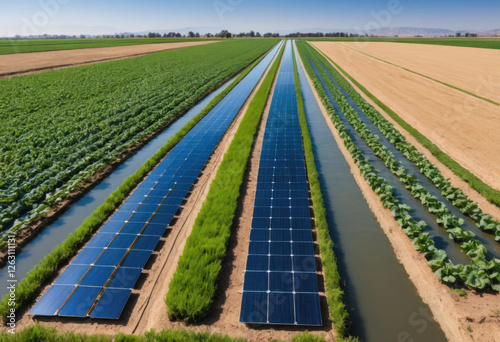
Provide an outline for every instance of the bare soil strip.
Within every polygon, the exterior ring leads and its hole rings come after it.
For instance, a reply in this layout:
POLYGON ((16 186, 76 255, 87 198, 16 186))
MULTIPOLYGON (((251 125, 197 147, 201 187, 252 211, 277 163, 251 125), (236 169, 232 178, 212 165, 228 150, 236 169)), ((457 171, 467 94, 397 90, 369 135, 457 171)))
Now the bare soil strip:
MULTIPOLYGON (((177 220, 159 244, 144 273, 140 278, 120 320, 116 321, 96 320, 89 319, 81 320, 58 318, 37 318, 38 323, 55 328, 59 331, 69 331, 88 334, 114 335, 120 332, 128 334, 141 334, 153 328, 157 330, 182 328, 200 332, 227 334, 233 337, 241 337, 253 341, 278 340, 289 340, 292 336, 302 333, 302 328, 294 327, 279 329, 271 329, 267 326, 250 328, 238 322, 241 303, 241 295, 249 238, 249 232, 256 186, 258 165, 266 116, 263 116, 259 132, 259 138, 255 143, 247 181, 243 188, 246 189, 240 207, 241 212, 229 244, 228 257, 226 258, 213 314, 203 321, 196 324, 187 324, 183 322, 173 322, 169 320, 164 299, 167 293, 169 284, 197 216, 208 193, 210 185, 250 103, 268 71, 267 71, 222 139, 194 187, 177 220)), ((32 316, 25 314, 18 322, 18 328, 21 329, 35 322, 32 316)), ((328 333, 332 330, 331 325, 325 324, 324 330, 328 333)), ((46 286, 40 297, 50 287, 46 286)), ((61 269, 58 275, 65 270, 61 269)))
POLYGON ((396 112, 407 122, 436 144, 440 149, 495 189, 500 189, 500 155, 498 147, 500 143, 500 123, 497 106, 430 80, 353 51, 339 44, 328 42, 313 42, 311 43, 331 58, 374 95, 396 112))
POLYGON ((499 105, 500 99, 500 50, 446 46, 432 45, 424 45, 376 42, 346 42, 340 44, 358 52, 421 75, 440 83, 450 86, 499 105))
POLYGON ((470 291, 467 296, 461 297, 447 286, 441 283, 428 265, 424 256, 415 250, 410 240, 398 225, 389 210, 384 208, 377 195, 365 181, 351 155, 344 145, 335 127, 329 117, 308 75, 307 77, 327 123, 338 145, 349 165, 352 173, 371 209, 391 243, 399 262, 403 265, 418 293, 431 310, 435 320, 439 323, 449 341, 470 341, 495 342, 500 334, 500 315, 494 310, 500 310, 500 296, 495 294, 478 294, 470 291))
POLYGON ((213 43, 216 41, 200 41, 196 42, 164 43, 114 47, 93 48, 29 53, 9 54, 0 56, 0 78, 18 76, 50 70, 72 67, 80 65, 93 64, 108 61, 136 57, 155 52, 182 48, 213 43))

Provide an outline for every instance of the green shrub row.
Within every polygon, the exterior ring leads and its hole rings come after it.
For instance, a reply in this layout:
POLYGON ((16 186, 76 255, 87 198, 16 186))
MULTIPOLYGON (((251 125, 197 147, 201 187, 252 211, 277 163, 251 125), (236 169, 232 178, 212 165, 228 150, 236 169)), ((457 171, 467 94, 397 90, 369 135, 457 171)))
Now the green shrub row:
MULTIPOLYGON (((500 206, 500 191, 493 188, 485 183, 471 172, 463 167, 444 152, 416 129, 405 121, 395 112, 377 98, 351 76, 336 63, 326 55, 322 55, 326 58, 354 84, 383 110, 404 129, 410 133, 416 140, 430 151, 436 158, 450 169, 459 177, 482 195, 489 201, 495 205, 500 206)), ((350 84, 344 88, 349 94, 350 84)), ((356 102, 356 98, 352 99, 356 102)))
MULTIPOLYGON (((226 335, 215 334, 211 334, 207 332, 195 332, 182 329, 170 330, 163 330, 159 333, 154 330, 147 331, 143 336, 129 335, 121 333, 117 334, 113 337, 102 335, 89 335, 70 332, 59 333, 55 328, 49 328, 39 324, 33 324, 15 334, 11 334, 4 331, 0 332, 0 341, 5 342, 246 342, 247 340, 240 338, 232 338, 226 335)), ((294 336, 291 340, 293 342, 324 342, 325 340, 321 337, 313 335, 305 331, 303 334, 294 336)))
POLYGON ((308 178, 310 184, 315 216, 315 222, 317 230, 317 237, 320 249, 323 268, 325 276, 325 287, 330 316, 333 323, 338 341, 355 340, 348 335, 349 315, 347 310, 343 301, 343 291, 341 287, 341 280, 334 251, 334 243, 331 238, 326 217, 326 210, 316 167, 310 134, 305 113, 303 100, 299 78, 297 61, 294 57, 294 64, 295 84, 297 96, 300 122, 307 168, 308 178))
MULTIPOLYGON (((171 138, 149 159, 132 175, 127 178, 90 216, 86 218, 82 224, 49 254, 27 273, 26 277, 17 284, 16 293, 15 309, 18 310, 24 308, 33 300, 37 297, 41 289, 60 267, 75 255, 84 244, 91 236, 106 220, 123 201, 126 197, 159 162, 189 131, 193 127, 235 87, 260 61, 265 56, 262 56, 250 66, 241 73, 230 85, 220 93, 197 115, 192 119, 179 131, 171 138)), ((11 308, 8 304, 8 295, 5 295, 0 303, 0 314, 4 319, 8 315, 11 308)))
MULTIPOLYGON (((465 285, 478 289, 483 289, 489 286, 498 291, 500 263, 495 260, 488 261, 479 259, 471 265, 453 265, 449 260, 445 251, 436 248, 433 241, 424 230, 427 224, 423 221, 417 222, 410 214, 411 207, 401 203, 394 197, 393 189, 386 180, 378 175, 379 171, 368 161, 352 140, 346 127, 329 100, 325 91, 309 63, 305 63, 306 69, 312 80, 314 85, 320 96, 346 147, 352 155, 362 174, 370 186, 379 197, 384 207, 390 209, 398 224, 412 241, 416 250, 424 254, 430 266, 436 273, 442 281, 450 285, 465 285)), ((299 43, 299 51, 306 59, 310 51, 299 43)), ((477 255, 470 255, 473 260, 477 255)))
POLYGON ((246 170, 248 159, 251 153, 255 135, 271 89, 284 50, 282 49, 250 104, 228 149, 213 181, 206 199, 197 217, 174 275, 170 283, 166 301, 169 316, 190 321, 196 321, 204 317, 209 313, 217 287, 217 282, 226 253, 227 247, 240 194, 240 190, 246 170))
MULTIPOLYGON (((478 228, 488 233, 495 235, 495 239, 500 242, 500 222, 482 211, 477 202, 470 200, 461 189, 452 186, 451 182, 442 175, 441 171, 410 143, 406 139, 400 132, 371 105, 367 103, 349 83, 331 64, 322 62, 318 60, 321 66, 326 69, 339 85, 357 105, 370 121, 375 124, 385 137, 409 160, 415 164, 422 174, 426 176, 441 192, 443 196, 447 199, 465 215, 470 216, 478 228)), ((322 57, 316 51, 312 51, 318 57, 322 57)))

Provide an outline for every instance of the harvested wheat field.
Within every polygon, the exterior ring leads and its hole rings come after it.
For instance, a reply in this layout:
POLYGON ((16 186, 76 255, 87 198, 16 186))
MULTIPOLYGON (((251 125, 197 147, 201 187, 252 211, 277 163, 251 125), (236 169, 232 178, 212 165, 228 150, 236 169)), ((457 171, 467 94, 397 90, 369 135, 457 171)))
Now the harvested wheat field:
POLYGON ((498 120, 499 107, 495 105, 446 86, 354 51, 338 43, 328 42, 312 42, 311 44, 318 48, 334 61, 375 96, 393 110, 407 122, 418 130, 452 158, 494 188, 500 189, 500 156, 498 148, 500 144, 500 137, 497 133, 500 129, 500 120, 498 120))
POLYGON ((126 46, 95 48, 40 52, 12 54, 4 55, 0 56, 0 77, 20 75, 34 72, 93 63, 132 57, 143 55, 150 53, 213 43, 213 41, 198 41, 196 42, 164 43, 126 46))
POLYGON ((500 51, 492 49, 480 49, 476 48, 402 43, 378 42, 343 42, 342 45, 359 52, 426 76, 498 103, 500 102, 500 51))

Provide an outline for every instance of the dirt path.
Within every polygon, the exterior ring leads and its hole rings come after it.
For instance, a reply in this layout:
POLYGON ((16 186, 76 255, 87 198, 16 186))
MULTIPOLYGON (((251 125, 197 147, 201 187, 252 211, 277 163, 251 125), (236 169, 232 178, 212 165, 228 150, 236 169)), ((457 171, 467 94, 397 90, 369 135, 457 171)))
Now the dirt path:
POLYGON ((307 76, 326 122, 330 129, 341 151, 348 163, 355 179, 370 207, 390 241, 398 260, 404 267, 422 299, 430 308, 435 319, 440 325, 449 341, 470 341, 495 342, 500 334, 500 315, 494 310, 500 310, 500 295, 484 294, 479 295, 471 292, 465 297, 460 297, 448 287, 442 284, 427 264, 426 258, 415 250, 410 240, 397 224, 389 210, 384 208, 377 195, 363 178, 351 155, 344 145, 329 116, 307 74, 307 76), (471 332, 466 328, 470 326, 471 332))
POLYGON ((213 43, 216 41, 202 41, 198 42, 162 43, 127 46, 113 47, 93 48, 57 51, 38 52, 0 55, 0 78, 23 75, 50 70, 65 68, 81 65, 98 63, 113 60, 136 57, 155 52, 176 49, 193 46, 213 43))
POLYGON ((355 52, 337 43, 325 42, 313 42, 314 45, 331 58, 374 95, 393 110, 412 126, 418 130, 452 158, 494 188, 500 189, 500 134, 500 123, 498 106, 491 104, 479 99, 396 67, 355 52))
POLYGON ((344 42, 342 45, 354 50, 374 57, 448 84, 485 98, 500 103, 500 51, 492 49, 482 49, 463 47, 415 44, 380 42, 344 42))

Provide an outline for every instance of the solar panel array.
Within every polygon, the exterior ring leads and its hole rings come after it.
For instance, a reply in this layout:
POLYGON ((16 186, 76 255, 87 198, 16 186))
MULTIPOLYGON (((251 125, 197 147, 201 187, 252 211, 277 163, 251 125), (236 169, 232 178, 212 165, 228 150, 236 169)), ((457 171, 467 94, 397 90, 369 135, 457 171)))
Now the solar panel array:
POLYGON ((208 114, 176 145, 166 157, 134 191, 119 209, 79 253, 68 267, 30 311, 31 315, 52 316, 85 317, 112 319, 119 318, 142 271, 160 239, 173 219, 201 171, 223 135, 239 111, 279 49, 278 45, 208 114))
POLYGON ((292 47, 288 42, 276 84, 266 125, 260 161, 256 194, 250 237, 249 250, 245 274, 240 321, 246 323, 288 325, 322 325, 314 247, 313 242, 307 180, 294 77, 292 47))

